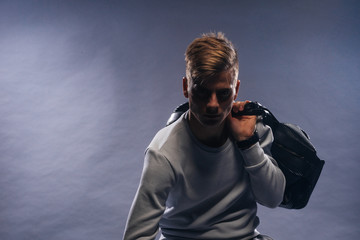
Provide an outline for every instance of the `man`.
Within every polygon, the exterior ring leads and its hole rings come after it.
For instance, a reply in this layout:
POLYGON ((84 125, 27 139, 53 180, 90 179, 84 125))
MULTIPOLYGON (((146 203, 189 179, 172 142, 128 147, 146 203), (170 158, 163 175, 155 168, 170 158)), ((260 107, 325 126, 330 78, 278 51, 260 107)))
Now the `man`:
POLYGON ((260 224, 257 215, 257 203, 273 208, 279 205, 282 200, 285 186, 285 177, 269 154, 272 140, 271 129, 263 124, 257 116, 243 116, 233 117, 231 112, 243 111, 246 102, 235 102, 239 90, 238 69, 238 57, 232 43, 221 33, 208 33, 193 41, 188 47, 186 53, 186 76, 183 80, 183 94, 189 101, 189 110, 174 123, 158 132, 146 150, 144 166, 140 184, 131 209, 124 234, 124 240, 143 239, 155 239, 160 226, 162 239, 172 240, 183 239, 272 239, 261 235, 255 228, 260 224))

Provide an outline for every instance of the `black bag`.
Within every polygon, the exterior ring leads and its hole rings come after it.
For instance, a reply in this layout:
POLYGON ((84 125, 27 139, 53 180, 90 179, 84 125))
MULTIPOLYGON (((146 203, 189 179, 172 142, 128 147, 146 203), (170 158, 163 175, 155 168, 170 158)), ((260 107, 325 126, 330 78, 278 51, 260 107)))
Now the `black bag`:
MULTIPOLYGON (((286 186, 283 200, 279 207, 291 209, 299 209, 304 208, 307 204, 320 175, 325 161, 318 158, 315 148, 309 140, 308 135, 298 125, 284 123, 280 123, 270 111, 257 102, 250 102, 245 105, 245 110, 240 114, 247 115, 262 115, 264 124, 269 125, 271 128, 273 133, 274 139, 271 149, 272 156, 276 160, 286 179, 286 186)), ((175 109, 166 124, 169 125, 178 119, 181 115, 183 113, 189 109, 188 101, 175 109)))

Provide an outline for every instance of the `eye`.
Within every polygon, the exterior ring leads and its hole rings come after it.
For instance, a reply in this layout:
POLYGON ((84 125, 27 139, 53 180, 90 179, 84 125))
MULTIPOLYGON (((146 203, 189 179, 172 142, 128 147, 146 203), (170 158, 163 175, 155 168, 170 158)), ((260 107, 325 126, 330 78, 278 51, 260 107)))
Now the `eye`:
POLYGON ((193 89, 193 94, 198 97, 204 99, 208 99, 211 94, 211 92, 205 88, 204 88, 200 86, 195 86, 193 89))
POLYGON ((218 91, 217 92, 216 94, 219 101, 225 101, 229 99, 230 96, 231 98, 232 93, 232 89, 222 89, 218 91))

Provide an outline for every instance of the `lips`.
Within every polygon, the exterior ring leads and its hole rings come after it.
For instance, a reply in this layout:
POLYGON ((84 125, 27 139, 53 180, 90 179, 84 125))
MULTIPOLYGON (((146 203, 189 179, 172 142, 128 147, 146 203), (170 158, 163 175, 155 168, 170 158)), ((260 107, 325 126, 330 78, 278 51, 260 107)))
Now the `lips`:
POLYGON ((216 115, 210 114, 212 115, 206 114, 208 115, 204 115, 206 118, 213 119, 219 118, 221 115, 216 115))
POLYGON ((202 122, 204 125, 211 126, 216 126, 220 123, 221 123, 222 118, 221 115, 216 115, 210 114, 212 115, 207 114, 205 115, 203 115, 202 122))

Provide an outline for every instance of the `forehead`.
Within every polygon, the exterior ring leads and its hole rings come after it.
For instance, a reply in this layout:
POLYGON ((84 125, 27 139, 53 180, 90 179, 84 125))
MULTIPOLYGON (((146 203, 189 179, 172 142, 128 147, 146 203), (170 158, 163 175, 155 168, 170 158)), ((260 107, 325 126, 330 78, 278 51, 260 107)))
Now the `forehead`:
POLYGON ((232 88, 234 83, 232 73, 231 75, 230 71, 223 71, 211 77, 206 79, 202 79, 194 82, 193 85, 195 86, 199 86, 210 89, 215 88, 232 88))

